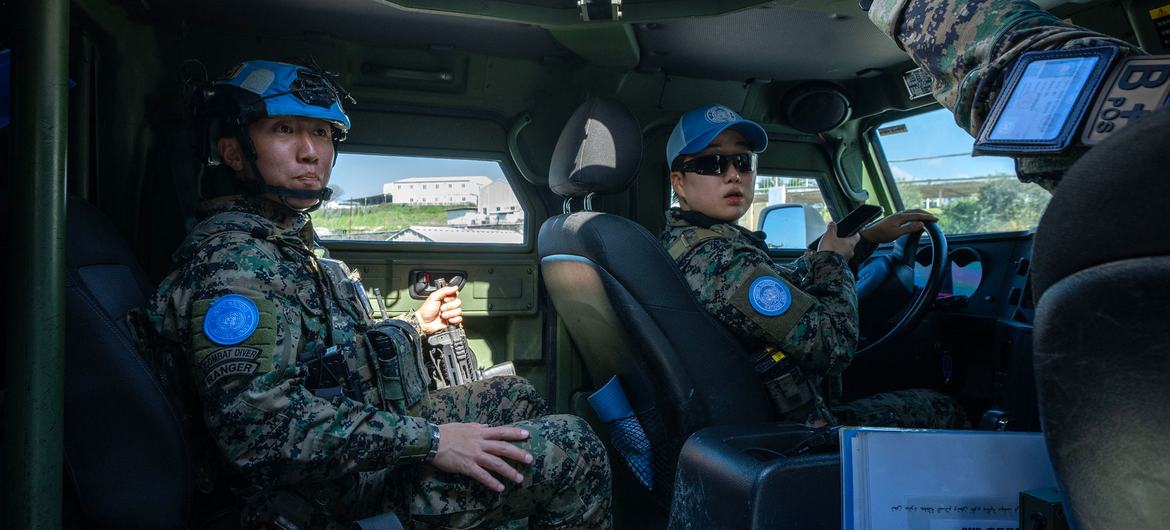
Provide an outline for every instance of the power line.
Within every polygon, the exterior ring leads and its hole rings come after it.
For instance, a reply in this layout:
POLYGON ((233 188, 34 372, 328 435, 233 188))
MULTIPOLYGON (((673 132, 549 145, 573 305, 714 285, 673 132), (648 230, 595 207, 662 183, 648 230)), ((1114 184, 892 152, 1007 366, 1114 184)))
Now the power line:
POLYGON ((900 160, 887 160, 889 164, 903 163, 903 161, 933 160, 937 158, 971 157, 971 153, 963 152, 964 153, 940 154, 936 154, 936 156, 932 157, 904 158, 900 160))

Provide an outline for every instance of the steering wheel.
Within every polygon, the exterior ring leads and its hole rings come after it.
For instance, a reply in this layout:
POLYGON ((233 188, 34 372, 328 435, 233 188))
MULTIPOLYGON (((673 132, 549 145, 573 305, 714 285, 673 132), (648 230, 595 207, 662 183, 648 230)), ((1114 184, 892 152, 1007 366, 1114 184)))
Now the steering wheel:
POLYGON ((865 304, 866 310, 861 314, 897 315, 899 310, 903 308, 900 319, 885 333, 854 354, 860 355, 879 348, 910 331, 921 321, 937 297, 944 278, 950 269, 947 242, 938 224, 927 222, 924 230, 930 237, 932 244, 932 262, 924 288, 915 294, 914 273, 916 252, 922 232, 907 234, 895 240, 893 250, 887 254, 871 257, 859 271, 856 291, 860 306, 865 304))

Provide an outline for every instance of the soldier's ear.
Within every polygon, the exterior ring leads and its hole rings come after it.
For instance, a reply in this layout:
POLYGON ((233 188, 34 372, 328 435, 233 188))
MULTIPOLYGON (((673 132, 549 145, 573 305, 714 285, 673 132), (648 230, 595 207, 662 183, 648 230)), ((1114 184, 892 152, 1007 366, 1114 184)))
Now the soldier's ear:
POLYGON ((226 165, 236 172, 242 172, 244 168, 243 152, 238 139, 230 137, 223 137, 218 140, 217 145, 221 158, 226 165))
POLYGON ((677 171, 671 171, 669 175, 670 183, 675 196, 677 197, 680 203, 685 204, 686 202, 686 196, 683 185, 684 173, 677 171))

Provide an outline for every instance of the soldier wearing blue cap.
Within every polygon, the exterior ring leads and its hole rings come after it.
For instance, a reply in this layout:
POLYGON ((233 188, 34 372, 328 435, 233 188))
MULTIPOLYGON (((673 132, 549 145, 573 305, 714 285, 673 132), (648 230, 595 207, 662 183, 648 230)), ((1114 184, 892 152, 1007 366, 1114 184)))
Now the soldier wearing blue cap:
POLYGON ((671 185, 680 205, 667 211, 667 227, 659 237, 703 306, 737 336, 747 351, 758 352, 751 360, 764 381, 777 415, 815 425, 839 422, 854 425, 948 428, 966 426, 967 418, 955 401, 939 393, 925 390, 906 390, 878 395, 848 403, 833 402, 840 390, 840 377, 856 350, 858 334, 857 300, 851 263, 861 263, 879 244, 922 229, 923 222, 937 219, 924 211, 909 211, 891 215, 849 238, 837 238, 834 223, 830 223, 815 252, 810 251, 790 265, 782 266, 771 261, 762 235, 734 224, 749 208, 754 192, 758 153, 767 147, 767 133, 762 127, 722 105, 708 105, 683 114, 666 144, 671 185))
POLYGON ((232 170, 244 193, 203 203, 201 220, 175 254, 177 269, 163 281, 147 313, 157 333, 157 351, 170 351, 183 368, 177 371, 197 395, 213 459, 226 464, 222 479, 244 500, 243 528, 255 528, 274 523, 285 529, 348 529, 350 522, 392 510, 409 528, 491 526, 527 517, 532 528, 609 528, 610 478, 605 448, 581 418, 552 414, 531 385, 518 377, 494 377, 429 393, 410 349, 418 338, 462 321, 456 287, 438 289, 413 313, 397 320, 374 322, 359 277, 340 261, 328 259, 317 244, 309 213, 330 196, 328 184, 337 149, 351 125, 341 106, 345 94, 322 70, 270 61, 247 61, 210 87, 199 101, 209 129, 209 155, 232 170))

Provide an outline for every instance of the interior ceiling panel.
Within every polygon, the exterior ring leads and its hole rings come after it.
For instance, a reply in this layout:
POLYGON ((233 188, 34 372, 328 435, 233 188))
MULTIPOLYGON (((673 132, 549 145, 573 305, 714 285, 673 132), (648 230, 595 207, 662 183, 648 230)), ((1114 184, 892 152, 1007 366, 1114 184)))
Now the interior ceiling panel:
MULTIPOLYGON (((675 17, 633 25, 640 49, 640 69, 690 77, 727 80, 770 79, 774 80, 847 79, 868 68, 881 68, 907 61, 906 55, 868 21, 853 0, 786 0, 716 16, 686 16, 687 3, 679 2, 675 17)), ((188 25, 263 37, 304 38, 306 34, 327 34, 343 40, 388 47, 420 48, 435 47, 508 57, 565 60, 580 59, 544 28, 531 24, 483 17, 481 13, 445 14, 404 9, 388 0, 125 0, 128 8, 162 19, 181 20, 188 25)), ((574 0, 512 0, 498 4, 529 3, 534 6, 560 8, 576 4, 574 0)), ((655 4, 663 0, 628 0, 629 6, 655 4)), ((1059 0, 1038 0, 1046 9, 1063 3, 1059 0)), ((485 0, 475 8, 480 11, 495 5, 492 0, 485 0)), ((581 21, 580 28, 592 24, 581 21)))
POLYGON ((761 7, 715 17, 696 17, 639 25, 636 31, 642 50, 641 68, 645 70, 661 70, 669 74, 703 78, 746 80, 751 78, 781 80, 810 79, 846 79, 865 69, 888 66, 908 60, 906 54, 861 15, 836 15, 794 8, 773 8, 761 7))
POLYGON ((440 47, 506 57, 571 59, 576 56, 560 44, 546 29, 516 22, 426 13, 406 10, 371 0, 215 0, 192 0, 174 1, 164 0, 153 3, 152 11, 159 16, 180 18, 194 27, 212 27, 216 29, 265 36, 301 38, 307 33, 330 34, 341 40, 354 41, 378 46, 412 48, 440 47))

